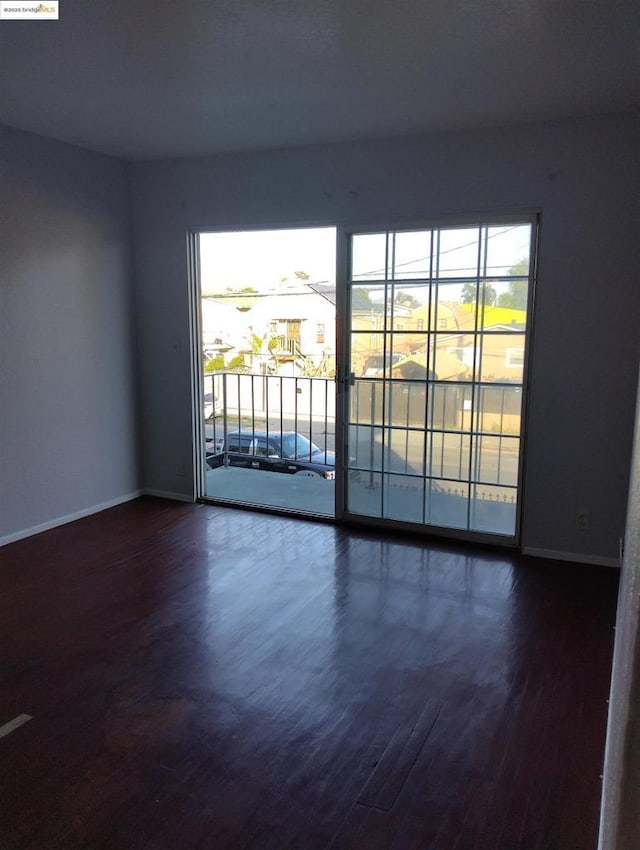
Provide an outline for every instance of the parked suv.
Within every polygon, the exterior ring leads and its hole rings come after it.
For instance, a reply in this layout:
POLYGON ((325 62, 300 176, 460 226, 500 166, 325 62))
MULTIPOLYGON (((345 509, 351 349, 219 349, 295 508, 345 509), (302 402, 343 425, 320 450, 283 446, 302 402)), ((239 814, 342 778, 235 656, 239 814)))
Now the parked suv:
POLYGON ((227 445, 222 441, 207 440, 207 463, 210 468, 216 468, 225 464, 225 455, 227 456, 229 465, 312 477, 319 477, 329 480, 335 479, 335 455, 333 451, 322 450, 302 434, 293 431, 277 432, 255 431, 235 431, 227 434, 227 445))

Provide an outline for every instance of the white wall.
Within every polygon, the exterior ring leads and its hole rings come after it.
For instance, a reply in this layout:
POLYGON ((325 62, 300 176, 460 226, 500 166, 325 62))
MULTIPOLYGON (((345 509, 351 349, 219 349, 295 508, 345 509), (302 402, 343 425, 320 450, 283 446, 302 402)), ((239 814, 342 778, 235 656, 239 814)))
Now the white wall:
POLYGON ((133 305, 130 200, 126 167, 117 161, 27 133, 0 127, 0 543, 22 536, 29 531, 125 498, 139 488, 133 305))
POLYGON ((186 230, 302 224, 328 225, 437 217, 441 215, 540 209, 542 213, 542 238, 534 336, 523 543, 526 548, 614 562, 618 554, 618 540, 623 535, 638 357, 638 328, 640 316, 636 215, 638 138, 635 116, 627 115, 406 139, 138 164, 133 169, 134 212, 145 486, 190 495, 193 485, 191 474, 191 420, 186 230), (574 515, 578 510, 591 513, 591 529, 577 529, 574 515))

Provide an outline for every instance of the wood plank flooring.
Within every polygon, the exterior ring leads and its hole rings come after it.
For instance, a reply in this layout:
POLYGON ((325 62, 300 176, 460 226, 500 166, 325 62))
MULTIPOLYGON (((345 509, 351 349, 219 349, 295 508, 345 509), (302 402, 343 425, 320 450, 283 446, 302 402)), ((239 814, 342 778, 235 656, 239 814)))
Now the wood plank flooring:
POLYGON ((0 727, 24 713, 33 718, 0 739, 0 849, 5 850, 146 850, 366 848, 376 850, 595 850, 618 575, 615 570, 539 560, 225 508, 185 505, 146 498, 0 549, 0 727))

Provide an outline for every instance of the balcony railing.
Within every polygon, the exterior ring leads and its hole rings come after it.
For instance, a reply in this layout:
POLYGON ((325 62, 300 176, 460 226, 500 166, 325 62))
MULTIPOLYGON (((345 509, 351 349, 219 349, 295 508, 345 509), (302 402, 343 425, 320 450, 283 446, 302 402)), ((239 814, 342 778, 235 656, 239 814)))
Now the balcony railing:
POLYGON ((314 378, 220 372, 204 374, 205 418, 207 422, 207 451, 218 450, 228 444, 228 434, 237 431, 254 434, 258 432, 276 433, 295 432, 302 434, 325 454, 333 449, 335 430, 335 378, 314 378))
MULTIPOLYGON (((359 455, 364 445, 371 455, 380 453, 379 439, 383 422, 393 430, 395 444, 405 436, 406 447, 402 454, 403 464, 396 456, 393 470, 402 473, 417 474, 419 464, 407 447, 426 430, 431 433, 430 463, 431 475, 461 483, 465 480, 470 437, 495 447, 500 462, 506 456, 512 469, 514 452, 519 451, 522 393, 519 385, 483 385, 474 392, 469 382, 422 382, 394 381, 383 387, 380 381, 356 380, 350 391, 349 423, 350 455, 359 455), (451 446, 455 440, 458 450, 454 453, 451 446)), ((245 434, 298 432, 326 453, 335 450, 336 395, 334 378, 306 377, 218 372, 204 375, 204 386, 207 451, 220 451, 228 442, 227 435, 239 430, 245 434)), ((514 472, 506 482, 499 461, 494 483, 515 486, 514 472)), ((364 464, 365 468, 377 469, 378 465, 364 464)))
MULTIPOLYGON (((357 377, 349 391, 345 452, 348 459, 345 496, 348 511, 369 516, 382 516, 439 526, 513 534, 518 491, 522 386, 492 383, 475 385, 462 381, 382 381, 357 377)), ((333 378, 305 377, 221 372, 204 375, 208 495, 332 516, 332 496, 328 488, 309 489, 306 507, 301 500, 301 488, 291 488, 293 504, 282 500, 284 481, 236 474, 236 467, 291 472, 295 466, 277 470, 278 460, 273 461, 267 445, 298 434, 307 440, 292 439, 296 454, 276 455, 293 459, 296 464, 325 464, 325 468, 314 466, 314 475, 333 480, 335 475, 336 386, 333 378), (234 476, 218 475, 219 468, 234 468, 234 476)))
POLYGON ((276 341, 272 349, 272 354, 277 357, 289 356, 292 357, 304 357, 299 341, 294 338, 290 338, 283 335, 275 337, 276 341))

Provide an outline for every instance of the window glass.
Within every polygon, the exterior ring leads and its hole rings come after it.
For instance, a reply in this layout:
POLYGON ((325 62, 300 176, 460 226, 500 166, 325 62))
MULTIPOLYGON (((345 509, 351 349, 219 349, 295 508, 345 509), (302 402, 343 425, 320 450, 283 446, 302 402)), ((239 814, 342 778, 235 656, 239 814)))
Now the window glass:
POLYGON ((439 248, 437 256, 438 262, 438 276, 449 278, 463 278, 477 276, 479 261, 479 242, 480 230, 477 226, 473 228, 460 228, 448 230, 440 230, 439 235, 439 248))
POLYGON ((516 534, 526 343, 532 223, 526 222, 399 231, 353 237, 354 267, 363 282, 352 281, 350 327, 351 332, 348 424, 347 510, 432 525, 510 535, 516 534), (374 273, 387 276, 375 282, 374 273))
POLYGON ((395 233, 392 242, 393 264, 393 279, 417 279, 428 278, 430 274, 431 244, 431 231, 408 231, 395 233))
POLYGON ((311 442, 304 436, 300 434, 283 434, 281 442, 283 456, 292 459, 299 459, 310 458, 312 454, 317 453, 321 451, 315 444, 311 442))
POLYGON ((488 227, 486 243, 486 266, 485 273, 489 276, 529 276, 529 256, 531 237, 531 225, 507 225, 488 227))
POLYGON ((387 236, 385 232, 376 234, 362 234, 354 236, 352 242, 352 280, 385 280, 387 276, 387 236))
POLYGON ((261 456, 267 457, 274 454, 275 450, 271 448, 265 439, 257 438, 254 444, 254 454, 261 456))

